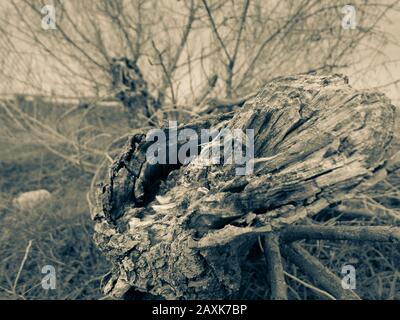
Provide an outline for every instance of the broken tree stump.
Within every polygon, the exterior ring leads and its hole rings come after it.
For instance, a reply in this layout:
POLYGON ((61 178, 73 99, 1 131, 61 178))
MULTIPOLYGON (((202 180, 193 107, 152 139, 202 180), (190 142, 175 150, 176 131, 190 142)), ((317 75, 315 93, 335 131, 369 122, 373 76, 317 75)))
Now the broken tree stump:
MULTIPOLYGON (((240 108, 228 113, 200 117, 178 127, 178 132, 189 128, 198 132, 206 128, 254 129, 254 170, 252 174, 239 176, 235 174, 235 165, 202 165, 202 153, 189 164, 179 165, 150 165, 146 160, 146 151, 150 144, 145 139, 146 132, 132 136, 122 153, 110 169, 109 177, 98 194, 99 205, 92 214, 95 224, 95 243, 114 265, 104 284, 104 293, 119 298, 216 299, 235 297, 240 287, 242 272, 241 267, 251 248, 258 244, 258 237, 267 235, 264 248, 266 261, 281 264, 279 241, 295 241, 303 238, 364 241, 378 238, 385 240, 385 229, 359 230, 352 237, 352 230, 338 226, 337 230, 309 227, 313 217, 329 209, 337 207, 361 194, 367 196, 372 187, 400 168, 397 138, 395 134, 395 108, 384 95, 376 92, 355 90, 348 85, 346 78, 338 75, 326 76, 302 75, 282 78, 267 84, 257 96, 250 99, 240 108), (299 228, 306 220, 308 227, 299 228)), ((270 265, 272 296, 278 299, 286 298, 285 286, 282 282, 282 265, 274 266, 270 265)), ((391 234, 390 241, 399 241, 399 229, 389 225, 391 234)), ((329 281, 320 280, 333 296, 339 291, 335 286, 329 291, 329 281)), ((359 297, 348 292, 347 297, 359 297)), ((283 259, 287 250, 282 250, 283 259)))

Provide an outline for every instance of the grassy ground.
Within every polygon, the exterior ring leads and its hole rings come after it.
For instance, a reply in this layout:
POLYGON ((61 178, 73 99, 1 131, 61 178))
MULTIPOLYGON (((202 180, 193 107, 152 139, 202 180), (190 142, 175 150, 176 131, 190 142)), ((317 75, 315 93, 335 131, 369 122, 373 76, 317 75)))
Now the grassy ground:
POLYGON ((97 299, 101 297, 100 287, 100 280, 109 268, 108 264, 98 251, 92 241, 92 226, 86 201, 86 195, 91 177, 46 151, 38 146, 26 146, 15 149, 8 147, 3 144, 1 149, 10 151, 1 153, 0 164, 0 227, 0 299, 97 299), (21 211, 11 207, 11 198, 18 193, 43 188, 50 191, 53 196, 51 203, 42 206, 32 211, 21 211), (41 280, 45 275, 41 271, 44 265, 54 265, 56 272, 56 290, 44 290, 41 285, 41 280), (26 256, 26 261, 22 263, 27 248, 30 240, 32 244, 26 256))

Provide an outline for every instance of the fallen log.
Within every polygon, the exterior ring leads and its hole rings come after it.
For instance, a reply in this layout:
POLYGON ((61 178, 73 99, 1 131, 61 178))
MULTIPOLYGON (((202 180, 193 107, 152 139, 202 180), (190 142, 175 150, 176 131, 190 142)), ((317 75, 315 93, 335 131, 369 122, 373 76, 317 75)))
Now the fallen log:
MULTIPOLYGON (((398 150, 394 142, 395 108, 384 95, 376 92, 355 90, 348 85, 347 79, 337 75, 328 76, 300 75, 278 79, 270 83, 255 97, 250 99, 240 108, 228 113, 200 117, 178 127, 177 133, 190 128, 199 134, 202 129, 254 129, 254 158, 250 161, 253 169, 249 174, 237 175, 236 164, 210 164, 203 156, 208 144, 198 146, 199 156, 184 164, 151 164, 146 154, 151 144, 146 139, 146 132, 132 136, 123 152, 110 169, 109 177, 99 190, 97 208, 91 213, 95 223, 95 243, 115 266, 105 281, 104 293, 119 298, 215 299, 235 297, 240 287, 242 272, 241 267, 260 235, 267 235, 264 249, 267 262, 280 264, 268 267, 275 298, 286 298, 279 248, 276 242, 280 233, 290 240, 289 230, 329 208, 367 191, 393 168, 393 158, 398 150)), ((301 238, 303 230, 295 229, 292 241, 301 238)), ((330 232, 328 237, 340 239, 343 232, 330 232)), ((318 230, 312 230, 312 238, 318 238, 318 230)), ((168 130, 164 128, 167 141, 171 140, 168 130)), ((346 232, 346 239, 351 238, 346 232)))

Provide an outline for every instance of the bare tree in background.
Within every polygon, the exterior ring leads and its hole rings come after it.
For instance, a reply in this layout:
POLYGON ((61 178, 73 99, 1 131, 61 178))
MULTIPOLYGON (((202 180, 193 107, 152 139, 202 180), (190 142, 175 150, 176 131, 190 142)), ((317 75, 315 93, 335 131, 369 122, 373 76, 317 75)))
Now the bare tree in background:
MULTIPOLYGON (((37 93, 50 92, 56 95, 95 96, 93 100, 85 104, 88 108, 75 107, 63 114, 58 123, 63 123, 72 115, 83 120, 102 100, 119 98, 130 111, 130 127, 158 126, 171 117, 191 117, 242 104, 267 82, 279 76, 312 72, 326 73, 344 72, 357 66, 376 65, 385 59, 383 46, 393 40, 380 27, 390 11, 399 9, 399 0, 390 0, 371 3, 359 0, 355 2, 357 28, 348 30, 342 28, 344 1, 285 0, 281 1, 246 0, 242 1, 198 0, 177 1, 135 0, 62 1, 56 0, 51 2, 56 11, 56 30, 43 30, 41 22, 45 15, 40 11, 48 1, 12 0, 3 4, 0 20, 1 56, 4 67, 0 71, 2 83, 24 91, 32 90, 37 93), (115 81, 115 62, 125 58, 125 81, 115 81), (132 93, 132 69, 140 80, 134 87, 139 91, 132 93), (143 112, 135 112, 139 104, 144 108, 143 112)), ((50 123, 43 134, 44 124, 7 104, 8 114, 23 116, 24 120, 13 119, 12 123, 20 122, 17 126, 36 132, 32 136, 43 145, 75 164, 86 163, 96 168, 100 157, 112 158, 115 139, 130 130, 121 126, 119 131, 111 133, 107 128, 98 125, 81 139, 85 121, 73 122, 66 132, 50 123), (107 141, 101 149, 87 147, 100 139, 107 141)))
MULTIPOLYGON (((357 28, 353 30, 343 30, 342 25, 344 1, 270 1, 267 6, 263 0, 230 1, 190 0, 186 1, 122 0, 110 1, 102 0, 89 2, 56 0, 52 2, 56 9, 56 30, 42 30, 40 21, 43 17, 41 10, 47 1, 11 0, 2 18, 1 32, 5 33, 4 46, 12 52, 27 46, 46 57, 46 61, 52 68, 47 81, 63 79, 66 89, 79 90, 102 95, 109 93, 111 58, 116 57, 127 57, 139 66, 151 90, 163 105, 174 105, 191 104, 198 98, 198 88, 206 86, 209 80, 216 74, 219 79, 217 86, 218 98, 231 98, 245 95, 277 76, 308 72, 312 70, 339 71, 359 62, 362 57, 383 54, 382 45, 389 41, 388 35, 381 31, 379 24, 390 10, 398 9, 398 1, 383 1, 376 4, 358 0, 353 4, 357 11, 357 28), (9 15, 14 17, 10 22, 9 15)), ((35 84, 33 76, 30 81, 35 84)))

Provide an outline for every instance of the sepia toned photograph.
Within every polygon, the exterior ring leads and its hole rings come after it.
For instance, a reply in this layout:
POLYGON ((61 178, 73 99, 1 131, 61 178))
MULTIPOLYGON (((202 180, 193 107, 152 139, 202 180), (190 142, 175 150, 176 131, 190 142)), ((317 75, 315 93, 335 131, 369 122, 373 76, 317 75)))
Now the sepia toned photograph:
POLYGON ((296 300, 400 300, 400 0, 180 0, 1 0, 0 5, 0 300, 108 300, 156 301, 150 312, 154 315, 243 315, 251 308, 245 301, 296 300), (180 304, 170 305, 168 301, 215 301, 192 308, 180 304))

